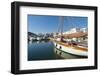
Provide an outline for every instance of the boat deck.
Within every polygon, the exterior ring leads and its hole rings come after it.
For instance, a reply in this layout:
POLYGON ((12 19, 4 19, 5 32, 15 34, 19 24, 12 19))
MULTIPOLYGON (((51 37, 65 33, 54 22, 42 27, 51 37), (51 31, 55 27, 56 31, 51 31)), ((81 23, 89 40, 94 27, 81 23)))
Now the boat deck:
POLYGON ((88 51, 88 49, 84 47, 81 47, 77 45, 69 45, 66 43, 59 41, 54 41, 57 43, 66 47, 69 47, 77 50, 88 51))
POLYGON ((57 41, 52 38, 49 39, 57 43, 66 47, 72 48, 78 50, 84 51, 88 51, 88 48, 86 47, 82 47, 81 45, 81 47, 77 45, 70 45, 66 43, 59 41, 57 41))

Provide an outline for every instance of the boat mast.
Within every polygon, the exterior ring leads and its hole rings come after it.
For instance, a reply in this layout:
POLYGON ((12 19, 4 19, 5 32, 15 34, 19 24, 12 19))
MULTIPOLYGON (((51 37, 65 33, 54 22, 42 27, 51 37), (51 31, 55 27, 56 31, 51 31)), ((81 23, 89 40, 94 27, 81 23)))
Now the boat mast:
POLYGON ((60 18, 59 16, 59 18, 58 29, 57 30, 57 34, 58 36, 61 28, 60 22, 61 24, 60 20, 61 22, 60 18))
POLYGON ((63 35, 63 30, 64 18, 62 15, 60 19, 61 19, 61 39, 63 35))
POLYGON ((62 41, 63 34, 63 30, 64 18, 65 17, 61 16, 59 17, 58 30, 57 34, 58 36, 60 32, 60 37, 62 41))

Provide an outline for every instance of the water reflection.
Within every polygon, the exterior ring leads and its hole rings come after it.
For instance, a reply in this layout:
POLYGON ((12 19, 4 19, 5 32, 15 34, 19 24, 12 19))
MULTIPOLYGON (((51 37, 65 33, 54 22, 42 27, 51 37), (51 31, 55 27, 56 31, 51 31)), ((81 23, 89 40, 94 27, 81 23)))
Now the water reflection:
POLYGON ((28 59, 29 61, 34 60, 48 60, 57 59, 61 59, 61 57, 57 56, 54 51, 54 46, 52 42, 50 41, 30 41, 28 44, 28 59))
POLYGON ((75 56, 68 53, 62 52, 62 51, 55 48, 52 41, 46 40, 47 41, 42 40, 40 41, 29 41, 28 44, 28 61, 37 60, 49 60, 62 59, 72 59, 81 58, 79 57, 75 56))

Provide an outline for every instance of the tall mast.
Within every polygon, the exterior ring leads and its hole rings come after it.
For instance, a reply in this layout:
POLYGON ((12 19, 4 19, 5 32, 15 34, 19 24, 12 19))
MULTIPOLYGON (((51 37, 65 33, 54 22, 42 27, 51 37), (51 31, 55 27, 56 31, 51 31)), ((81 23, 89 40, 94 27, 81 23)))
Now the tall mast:
POLYGON ((63 16, 60 17, 61 21, 61 38, 63 35, 63 30, 64 18, 63 16))
POLYGON ((61 39, 63 35, 63 30, 64 18, 65 17, 61 16, 59 18, 58 29, 58 33, 62 34, 61 35, 61 39))
POLYGON ((61 21, 59 16, 58 28, 57 31, 58 34, 60 32, 61 26, 61 21))

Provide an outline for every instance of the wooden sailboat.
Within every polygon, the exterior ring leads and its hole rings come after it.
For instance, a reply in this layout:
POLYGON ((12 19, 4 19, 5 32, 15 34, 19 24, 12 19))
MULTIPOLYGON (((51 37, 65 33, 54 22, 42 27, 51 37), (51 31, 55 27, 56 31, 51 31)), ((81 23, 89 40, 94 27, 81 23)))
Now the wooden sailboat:
POLYGON ((83 41, 77 41, 80 40, 82 38, 83 38, 87 37, 87 33, 81 32, 74 33, 65 35, 63 33, 64 17, 60 17, 60 22, 61 30, 59 34, 59 31, 53 40, 52 38, 55 48, 59 50, 59 52, 57 53, 57 50, 56 53, 59 54, 61 56, 63 56, 63 52, 66 54, 70 54, 76 56, 82 57, 86 57, 87 59, 88 55, 88 48, 86 42, 88 41, 81 42, 83 41), (71 39, 75 39, 75 38, 78 40, 74 41, 71 39))

